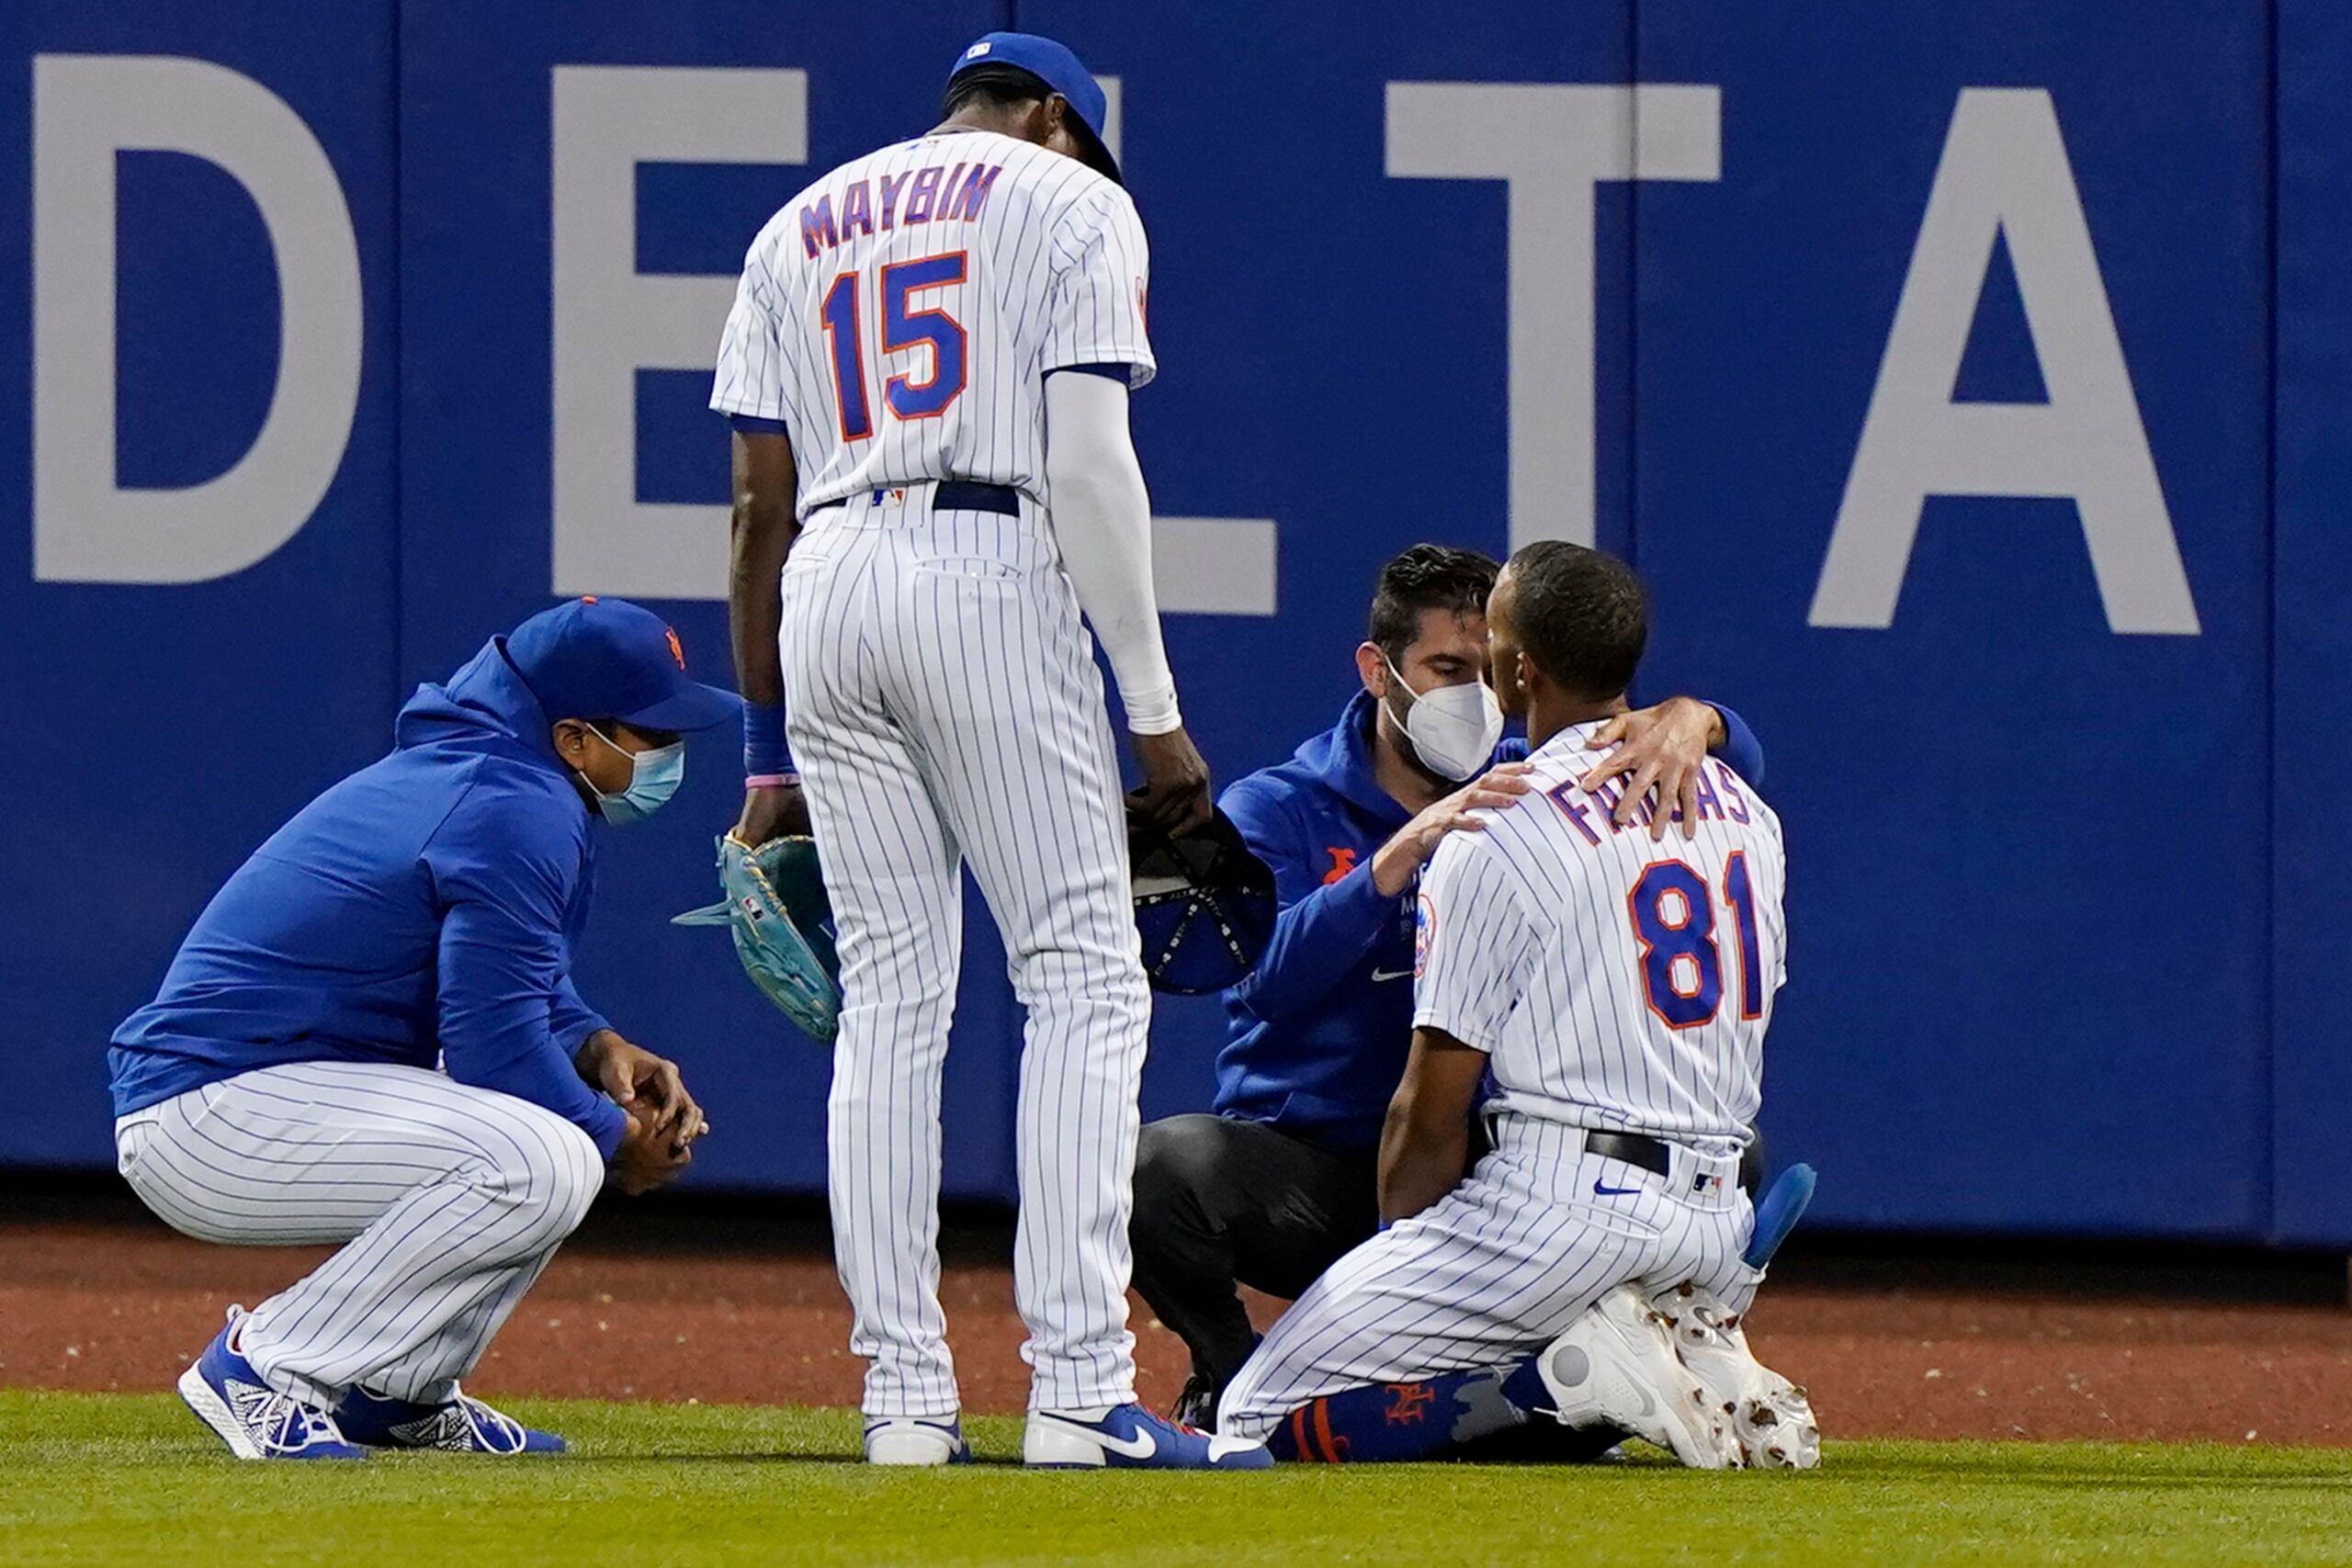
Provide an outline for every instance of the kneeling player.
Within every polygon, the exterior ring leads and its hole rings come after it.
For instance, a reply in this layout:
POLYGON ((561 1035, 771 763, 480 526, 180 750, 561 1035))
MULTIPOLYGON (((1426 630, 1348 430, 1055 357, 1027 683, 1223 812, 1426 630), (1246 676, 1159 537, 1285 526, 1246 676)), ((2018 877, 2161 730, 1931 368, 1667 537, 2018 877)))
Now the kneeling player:
POLYGON ((184 1399, 239 1458, 356 1458, 368 1446, 512 1453, 563 1447, 462 1393, 458 1384, 613 1172, 624 1190, 642 1190, 676 1174, 705 1122, 671 1064, 626 1042, 583 1003, 570 976, 570 954, 587 911, 595 819, 626 824, 662 806, 683 776, 682 731, 707 728, 741 713, 734 695, 687 680, 676 636, 650 612, 619 601, 581 600, 543 613, 488 646, 445 686, 422 686, 399 716, 392 753, 326 791, 259 849, 212 900, 180 949, 156 999, 117 1031, 110 1060, 120 1170, 149 1208, 186 1235, 237 1244, 347 1243, 315 1271, 225 1326, 179 1382, 184 1399))
MULTIPOLYGON (((1180 1114, 1145 1125, 1137 1148, 1132 1226, 1135 1290, 1192 1351, 1192 1375, 1173 1415, 1190 1425, 1214 1427, 1220 1393, 1255 1348, 1257 1336, 1237 1291, 1244 1283, 1290 1300, 1376 1229, 1375 1175, 1383 1116, 1403 1073, 1412 1030, 1411 964, 1414 887, 1430 855, 1453 832, 1483 825, 1471 809, 1481 801, 1514 801, 1524 739, 1495 740, 1502 722, 1487 684, 1486 608, 1498 567, 1476 551, 1419 543, 1383 566, 1354 663, 1362 683, 1334 728, 1304 742, 1291 760, 1239 779, 1219 803, 1273 877, 1279 915, 1257 967, 1225 995, 1230 1036, 1217 1057, 1216 1095, 1208 1113, 1180 1114)), ((1619 816, 1628 817, 1657 778, 1659 799, 1677 800, 1713 745, 1745 779, 1761 779, 1762 750, 1732 710, 1679 696, 1622 719, 1623 746, 1597 764, 1596 779, 1625 778, 1619 816)))
POLYGON ((1755 1366, 1736 1328, 1760 1275, 1740 1259, 1753 1220, 1736 1172, 1758 1108, 1761 1043, 1783 971, 1782 860, 1778 819, 1727 767, 1703 770, 1695 836, 1661 842, 1612 821, 1608 801, 1583 791, 1586 736, 1624 705, 1647 635, 1644 593, 1621 562, 1553 540, 1519 551, 1496 584, 1487 616, 1500 701, 1529 724, 1532 790, 1521 805, 1442 843, 1421 883, 1414 1044, 1382 1137, 1378 1186, 1385 1230, 1336 1263, 1281 1319, 1225 1393, 1219 1429, 1269 1441, 1280 1457, 1353 1461, 1428 1457, 1535 1416, 1619 1425, 1707 1468, 1742 1462, 1741 1438, 1760 1438, 1753 1461, 1811 1463, 1811 1416, 1795 1390, 1755 1366), (1499 1091, 1486 1109, 1492 1150, 1464 1180, 1471 1109, 1489 1069, 1499 1091), (1783 1427, 1777 1460, 1767 1432, 1783 1427))

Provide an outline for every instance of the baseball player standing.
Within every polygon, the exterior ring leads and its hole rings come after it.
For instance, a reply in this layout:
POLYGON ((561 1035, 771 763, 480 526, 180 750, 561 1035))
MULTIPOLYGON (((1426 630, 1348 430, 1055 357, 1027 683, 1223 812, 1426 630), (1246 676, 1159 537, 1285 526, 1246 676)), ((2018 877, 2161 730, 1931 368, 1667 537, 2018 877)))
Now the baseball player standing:
POLYGON ((1118 764, 1082 609, 1112 662, 1145 781, 1136 808, 1179 829, 1206 818, 1208 773, 1182 728, 1152 594, 1148 497, 1127 431, 1127 395, 1156 369, 1146 334, 1147 242, 1102 138, 1104 95, 1069 49, 1034 35, 989 33, 958 57, 938 128, 839 167, 785 205, 752 244, 720 349, 712 405, 734 423, 735 514, 730 615, 746 717, 747 799, 736 835, 756 844, 806 814, 819 840, 839 934, 843 998, 829 1110, 829 1183, 840 1274, 854 1309, 853 1349, 867 1359, 865 1456, 875 1463, 936 1464, 964 1458, 959 1401, 936 1288, 941 1083, 960 951, 960 866, 969 863, 1001 930, 1027 1021, 1019 1100, 1016 1290, 1034 1376, 1023 1456, 1031 1465, 1263 1468, 1265 1449, 1176 1427, 1136 1405, 1126 1303, 1130 1187, 1149 1003, 1132 914, 1118 764))
POLYGON ((1758 1105, 1762 1043, 1783 970, 1781 833, 1772 811, 1720 761, 1702 770, 1693 836, 1663 840, 1615 822, 1616 790, 1584 787, 1587 737, 1620 712, 1647 637, 1642 589, 1623 564, 1583 547, 1546 540, 1517 552, 1496 584, 1487 616, 1499 700, 1528 723, 1532 789, 1519 805, 1441 844, 1420 884, 1414 1043, 1382 1140, 1378 1179, 1385 1231, 1339 1261, 1283 1316, 1224 1395, 1220 1430, 1274 1441, 1285 1457, 1407 1457, 1448 1444, 1453 1422, 1418 1418, 1463 1376, 1531 1357, 1499 1389, 1513 1405, 1568 1414, 1589 1403, 1590 1361, 1606 1353, 1628 1381, 1687 1392, 1648 1432, 1695 1465, 1737 1462, 1726 1432, 1711 1429, 1670 1340, 1638 1304, 1589 1320, 1573 1356, 1536 1353, 1629 1282, 1647 1293, 1689 1282, 1744 1313, 1759 1276, 1740 1258, 1753 1219, 1736 1173, 1758 1105), (1495 1146, 1464 1179, 1472 1109, 1489 1069, 1499 1090, 1485 1111, 1495 1146))

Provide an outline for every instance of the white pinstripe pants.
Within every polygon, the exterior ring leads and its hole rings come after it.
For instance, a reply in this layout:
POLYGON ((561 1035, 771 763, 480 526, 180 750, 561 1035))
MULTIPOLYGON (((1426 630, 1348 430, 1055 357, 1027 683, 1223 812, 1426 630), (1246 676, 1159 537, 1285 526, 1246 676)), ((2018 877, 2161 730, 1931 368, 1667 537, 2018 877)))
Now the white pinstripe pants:
POLYGON ((390 1398, 444 1402, 589 1208, 604 1180, 604 1162, 592 1138, 563 1117, 515 1097, 459 1084, 436 1071, 382 1064, 320 1062, 254 1070, 131 1113, 117 1122, 119 1170, 147 1206, 179 1231, 203 1240, 251 1246, 348 1242, 316 1270, 254 1309, 242 1333, 242 1350, 273 1388, 331 1407, 355 1383, 390 1398))
POLYGON ((1498 1121, 1496 1147, 1460 1187, 1430 1209, 1368 1240, 1332 1266, 1278 1321, 1219 1401, 1220 1432, 1262 1439, 1291 1412, 1315 1398, 1369 1384, 1417 1381, 1448 1371, 1501 1366, 1543 1348, 1609 1291, 1630 1280, 1653 1288, 1693 1280, 1744 1312, 1761 1277, 1738 1258, 1753 1228, 1752 1210, 1737 1184, 1737 1157, 1704 1158, 1677 1147, 1673 1172, 1667 1178, 1584 1153, 1578 1129, 1512 1115, 1498 1121), (1701 1176, 1713 1178, 1705 1196, 1691 1195, 1701 1176))
POLYGON ((960 955, 960 864, 968 862, 1002 933, 1013 987, 1027 1013, 1016 1135, 1021 1204, 1015 1258, 1016 1301, 1029 1333, 1033 1408, 1076 1410, 1133 1398, 1133 1337, 1125 1325, 1131 1183, 1149 1002, 1133 915, 1118 768, 1092 647, 1046 524, 1024 499, 1023 516, 930 512, 928 486, 875 502, 869 494, 817 513, 787 561, 782 650, 791 747, 802 772, 838 930, 844 997, 829 1110, 829 1172, 837 1264, 854 1314, 851 1348, 869 1360, 864 1404, 868 1416, 949 1416, 960 1406, 936 1289, 942 1076, 960 955))

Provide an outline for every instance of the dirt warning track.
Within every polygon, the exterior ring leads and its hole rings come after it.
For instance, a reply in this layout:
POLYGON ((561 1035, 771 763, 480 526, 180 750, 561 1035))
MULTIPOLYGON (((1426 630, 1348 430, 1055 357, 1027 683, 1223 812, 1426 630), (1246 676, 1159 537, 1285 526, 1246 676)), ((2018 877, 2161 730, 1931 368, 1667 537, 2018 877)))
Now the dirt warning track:
MULTIPOLYGON (((2032 1269, 1944 1268, 1931 1282, 1889 1282, 1886 1269, 1805 1265, 1792 1247, 1750 1322, 1758 1356, 1808 1386, 1830 1435, 2352 1443, 2352 1312, 2322 1298, 2308 1275, 2269 1291, 2259 1282, 2218 1300, 2185 1299, 2170 1280, 2037 1290, 2032 1269)), ((646 1400, 854 1405, 861 1365, 845 1351, 848 1318, 818 1224, 803 1209, 758 1224, 704 1224, 687 1197, 665 1211, 593 1220, 524 1302, 472 1382, 481 1393, 646 1400)), ((314 1264, 319 1249, 232 1249, 186 1240, 96 1187, 68 1202, 48 1198, 0 1227, 0 1386, 164 1392, 217 1327, 225 1303, 260 1300, 314 1264)), ((967 1407, 983 1413, 1021 1409, 1026 1377, 998 1219, 950 1220, 951 1253, 942 1287, 967 1407)), ((1136 1304, 1143 1397, 1164 1406, 1184 1376, 1183 1348, 1136 1304)))

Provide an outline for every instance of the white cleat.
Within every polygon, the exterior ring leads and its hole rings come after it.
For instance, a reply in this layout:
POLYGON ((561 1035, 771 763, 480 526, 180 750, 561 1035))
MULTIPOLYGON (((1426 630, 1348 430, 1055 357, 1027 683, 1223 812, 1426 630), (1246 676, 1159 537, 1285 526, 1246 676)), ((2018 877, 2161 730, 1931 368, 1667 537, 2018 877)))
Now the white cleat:
POLYGON ((1820 1463, 1820 1432, 1804 1390, 1757 1360, 1747 1344, 1739 1316, 1711 1292, 1687 1282, 1655 1292, 1650 1307, 1667 1320, 1682 1361, 1707 1389, 1712 1402, 1726 1413, 1746 1466, 1761 1469, 1809 1470, 1820 1463))
POLYGON ((904 1417, 869 1419, 864 1432, 865 1458, 869 1464, 898 1467, 931 1467, 967 1462, 970 1455, 956 1417, 942 1421, 904 1417))
POLYGON ((1538 1372, 1554 1403, 1553 1416, 1565 1426, 1611 1425, 1670 1451, 1686 1466, 1702 1469, 1737 1468, 1741 1458, 1728 1421, 1700 1380, 1680 1360, 1665 1323, 1630 1285, 1611 1291, 1539 1355, 1538 1372))

